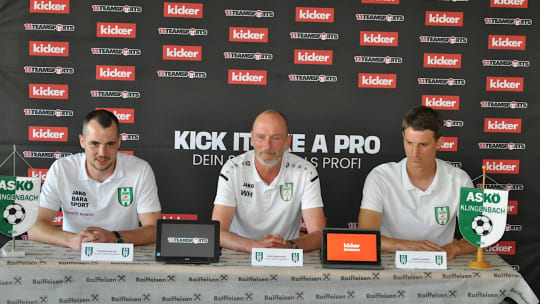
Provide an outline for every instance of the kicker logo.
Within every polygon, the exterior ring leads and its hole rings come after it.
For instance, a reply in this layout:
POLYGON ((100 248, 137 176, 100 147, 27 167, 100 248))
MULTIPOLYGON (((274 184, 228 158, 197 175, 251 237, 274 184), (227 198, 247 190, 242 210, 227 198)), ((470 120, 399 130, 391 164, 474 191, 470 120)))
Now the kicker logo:
POLYGON ((172 45, 163 45, 163 60, 173 60, 196 61, 202 61, 202 46, 194 46, 172 45))
POLYGON ((519 174, 519 168, 520 160, 513 160, 491 159, 483 159, 483 166, 486 166, 486 173, 507 174, 519 174))
POLYGON ((54 127, 32 126, 28 127, 29 132, 28 139, 31 141, 48 141, 63 142, 67 142, 68 138, 68 127, 54 127))
POLYGON ((24 115, 27 116, 39 116, 60 117, 72 117, 74 113, 72 110, 64 110, 58 109, 54 110, 42 109, 24 109, 24 115))
POLYGON ((463 12, 451 12, 445 11, 447 12, 435 11, 426 11, 425 20, 425 26, 448 26, 463 27, 463 12))
POLYGON ((516 243, 515 241, 500 241, 495 244, 489 247, 485 248, 485 251, 495 253, 501 255, 515 255, 516 243))
POLYGON ((397 76, 396 74, 379 74, 363 73, 359 73, 358 78, 358 88, 396 88, 397 76))
POLYGON ((514 50, 526 50, 526 36, 516 35, 488 35, 488 49, 514 50))
POLYGON ((511 142, 505 143, 495 143, 481 142, 478 144, 480 150, 511 150, 509 151, 518 150, 525 150, 526 148, 526 144, 524 143, 515 143, 511 142))
POLYGON ((113 113, 118 119, 119 123, 134 123, 134 109, 128 108, 96 108, 96 110, 100 110, 101 109, 106 110, 113 113))
POLYGON ((333 55, 332 50, 308 50, 294 49, 294 64, 309 64, 328 65, 332 65, 333 55))
POLYGON ((484 100, 480 102, 481 108, 493 108, 514 109, 524 109, 528 108, 528 104, 527 102, 515 101, 506 101, 508 102, 500 101, 488 101, 484 100))
POLYGON ((267 85, 267 70, 242 70, 228 69, 228 84, 232 84, 255 85, 267 85))
POLYGON ((398 32, 382 32, 364 31, 360 31, 360 45, 367 46, 385 46, 398 47, 398 32))
POLYGON ((58 84, 33 84, 29 83, 29 98, 36 99, 68 99, 68 95, 69 87, 68 85, 58 84))
POLYGON ((438 110, 459 110, 460 96, 456 95, 422 95, 422 105, 438 110))
POLYGON ((502 91, 519 92, 523 92, 524 81, 524 77, 494 77, 488 76, 486 79, 486 91, 502 91))
POLYGON ((495 133, 521 133, 522 123, 522 119, 490 118, 484 118, 484 132, 495 133))
POLYGON ((120 38, 136 38, 136 23, 113 23, 97 22, 97 32, 96 37, 120 38))
POLYGON ((203 3, 184 3, 168 2, 164 2, 164 17, 188 18, 199 18, 199 19, 203 18, 203 3))
POLYGON ((461 69, 461 54, 448 54, 428 53, 424 53, 424 68, 450 68, 461 69))
POLYGON ((46 177, 48 170, 49 169, 34 169, 28 168, 28 177, 36 178, 40 178, 42 185, 45 181, 46 177))
POLYGON ((518 213, 518 201, 516 200, 509 200, 508 203, 508 209, 507 214, 512 215, 517 215, 518 213))
POLYGON ((451 151, 453 152, 458 150, 458 138, 456 137, 441 137, 443 138, 443 142, 441 144, 437 149, 437 151, 451 151))
POLYGON ((268 28, 259 28, 237 27, 229 27, 229 41, 234 42, 249 42, 268 43, 268 28))
POLYGON ((490 3, 490 7, 515 8, 527 8, 528 6, 528 0, 491 0, 490 3))
POLYGON ((44 41, 29 41, 29 56, 50 56, 69 57, 69 42, 44 41))
POLYGON ((47 31, 70 32, 75 31, 75 26, 73 25, 61 24, 40 24, 30 23, 26 23, 25 22, 24 27, 26 31, 47 31))
POLYGON ((361 3, 370 4, 399 4, 399 0, 362 0, 361 3))
POLYGON ((30 0, 30 13, 42 13, 63 14, 70 14, 70 0, 30 0))
POLYGON ((96 65, 96 80, 118 80, 131 81, 135 81, 135 66, 116 66, 100 65, 96 65))
POLYGON ((296 7, 296 11, 295 22, 317 22, 334 23, 334 8, 327 8, 305 7, 296 7))

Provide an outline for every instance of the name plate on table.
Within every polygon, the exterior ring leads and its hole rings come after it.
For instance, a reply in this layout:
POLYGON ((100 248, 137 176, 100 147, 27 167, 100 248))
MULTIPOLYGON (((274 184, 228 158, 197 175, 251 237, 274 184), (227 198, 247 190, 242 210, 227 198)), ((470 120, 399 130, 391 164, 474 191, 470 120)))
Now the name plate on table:
POLYGON ((133 244, 123 243, 82 243, 81 252, 81 261, 102 261, 125 262, 133 262, 133 244))
POLYGON ((395 264, 396 268, 409 269, 447 269, 447 259, 446 252, 442 251, 396 251, 395 260, 395 264))
POLYGON ((253 248, 252 251, 251 266, 267 266, 290 267, 303 267, 303 249, 287 249, 265 248, 253 248))

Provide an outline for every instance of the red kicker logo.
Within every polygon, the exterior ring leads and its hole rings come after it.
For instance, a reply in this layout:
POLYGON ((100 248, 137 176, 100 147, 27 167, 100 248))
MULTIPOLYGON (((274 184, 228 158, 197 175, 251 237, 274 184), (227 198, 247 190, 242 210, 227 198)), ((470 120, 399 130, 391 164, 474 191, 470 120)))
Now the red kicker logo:
POLYGON ((28 126, 28 131, 29 129, 28 138, 31 141, 46 141, 63 142, 67 142, 68 138, 68 127, 55 127, 33 126, 28 126))
POLYGON ((268 43, 268 28, 259 28, 237 27, 229 27, 229 41, 234 42, 249 42, 268 43))
POLYGON ((40 13, 61 14, 70 14, 70 0, 30 0, 30 13, 40 13))
POLYGON ((294 54, 294 64, 309 64, 328 65, 332 65, 333 54, 333 50, 307 50, 295 49, 294 54))
POLYGON ((29 84, 29 98, 36 99, 68 99, 69 91, 69 86, 62 84, 29 84))
POLYGON ((267 70, 242 70, 228 69, 228 84, 256 85, 267 85, 267 70))
POLYGON ((490 3, 490 7, 513 8, 527 8, 528 6, 528 0, 491 0, 490 3))
POLYGON ((188 18, 196 18, 200 19, 203 18, 203 3, 186 3, 168 2, 164 2, 164 17, 188 18))
POLYGON ((100 110, 101 109, 106 110, 113 113, 118 119, 119 123, 134 123, 134 109, 128 108, 96 108, 96 110, 100 110))
POLYGON ((446 26, 463 27, 463 12, 436 11, 426 11, 425 20, 425 26, 446 26))
POLYGON ((437 151, 450 151, 454 152, 458 150, 458 138, 456 137, 442 137, 443 139, 443 141, 439 148, 438 147, 437 151))
POLYGON ((194 61, 202 61, 202 46, 172 45, 163 45, 163 60, 171 60, 194 61))
POLYGON ((136 38, 136 23, 115 23, 97 22, 97 32, 96 37, 118 38, 136 38))
POLYGON ((69 57, 69 42, 44 41, 29 41, 29 56, 50 56, 69 57))
POLYGON ((46 177, 48 170, 49 169, 34 169, 28 168, 28 177, 36 178, 40 178, 42 185, 45 181, 46 177))
POLYGON ((430 53, 424 53, 424 68, 450 68, 461 69, 461 54, 452 54, 430 53))
POLYGON ((296 11, 295 22, 315 22, 334 23, 334 8, 328 8, 306 7, 296 7, 296 11))
POLYGON ((484 118, 484 132, 489 133, 521 133, 522 125, 522 119, 502 118, 484 118))
POLYGON ((526 36, 520 35, 488 35, 488 49, 514 50, 526 50, 526 36))
POLYGON ((365 46, 385 46, 398 47, 398 32, 389 32, 367 31, 360 31, 360 45, 365 46))
POLYGON ((514 160, 492 159, 483 159, 483 166, 486 166, 486 173, 505 174, 519 174, 519 170, 520 160, 514 160))
POLYGON ((501 255, 515 255, 516 243, 515 241, 499 241, 497 243, 486 248, 485 249, 486 252, 490 252, 495 253, 501 255))
POLYGON ((498 91, 519 92, 523 92, 524 82, 524 77, 497 77, 487 76, 486 81, 486 91, 498 91))
POLYGON ((518 201, 516 200, 509 200, 508 203, 508 214, 513 215, 517 215, 518 213, 518 201))
POLYGON ((116 66, 100 65, 96 65, 96 80, 118 80, 131 81, 135 81, 135 66, 116 66))
POLYGON ((438 110, 459 110, 460 96, 456 95, 422 95, 422 105, 438 110))
POLYGON ((396 88, 397 76, 396 74, 381 74, 363 73, 359 73, 358 78, 358 88, 396 88))

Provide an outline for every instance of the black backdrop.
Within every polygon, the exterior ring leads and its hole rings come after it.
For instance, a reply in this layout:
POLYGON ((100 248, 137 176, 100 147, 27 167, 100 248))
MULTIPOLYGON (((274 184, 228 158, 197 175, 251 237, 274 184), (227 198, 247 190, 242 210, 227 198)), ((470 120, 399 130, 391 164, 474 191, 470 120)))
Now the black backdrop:
MULTIPOLYGON (((363 181, 370 169, 382 162, 399 160, 404 156, 400 135, 400 120, 405 110, 422 103, 423 95, 460 96, 459 109, 440 110, 451 126, 445 129, 445 136, 458 139, 456 151, 439 151, 439 157, 462 167, 473 178, 480 176, 483 160, 519 161, 519 171, 511 174, 488 173, 496 182, 513 187, 510 196, 518 211, 508 217, 508 230, 495 250, 524 275, 537 293, 540 289, 540 268, 536 264, 540 247, 539 223, 537 219, 539 156, 538 137, 540 112, 535 103, 539 96, 539 77, 535 65, 539 57, 538 28, 533 19, 540 11, 537 1, 529 1, 527 8, 496 8, 493 0, 471 1, 379 1, 400 3, 387 5, 366 3, 378 1, 185 1, 181 5, 203 4, 201 18, 164 17, 166 2, 120 1, 51 1, 69 3, 69 13, 29 12, 35 1, 0 0, 0 100, 2 105, 0 124, 0 158, 8 157, 14 143, 34 168, 47 169, 54 160, 50 154, 56 152, 79 153, 78 136, 83 115, 96 108, 130 109, 134 122, 121 124, 122 132, 134 135, 139 140, 124 140, 121 148, 149 161, 155 171, 164 213, 177 214, 195 214, 203 220, 210 217, 221 159, 244 152, 244 134, 240 134, 240 147, 235 147, 235 133, 249 132, 254 115, 267 108, 279 109, 288 116, 291 132, 302 143, 292 150, 318 165, 328 223, 332 227, 354 227, 360 205, 363 181), (96 37, 97 22, 136 23, 136 38, 96 37), (135 66, 135 81, 96 80, 96 65, 135 66), (65 84, 69 86, 69 98, 60 100, 29 97, 29 84, 65 84), (29 140, 29 126, 68 127, 67 141, 55 142, 29 140), (266 85, 227 84, 229 69, 267 71, 266 85), (229 27, 268 28, 268 42, 234 42, 229 39, 229 27), (69 42, 69 56, 31 56, 31 41, 69 42), (163 60, 163 45, 201 46, 201 60, 163 60), (398 46, 368 46, 360 44, 360 31, 398 32, 398 46), (487 76, 524 78, 523 92, 486 91, 487 76), (396 88, 359 88, 359 73, 396 74, 396 88), (424 68, 425 53, 461 54, 461 68, 424 68), (509 35, 526 36, 526 48, 522 50, 489 49, 489 35, 509 35), (296 50, 332 50, 332 64, 294 64, 296 50), (296 22, 296 7, 312 11, 316 8, 333 8, 333 22, 296 22), (426 25, 426 11, 462 13, 463 26, 426 25), (485 132, 485 118, 521 119, 521 132, 485 132), (141 54, 132 56, 92 54, 91 48, 127 48, 141 54), (224 52, 272 54, 272 60, 228 59, 224 52), (94 97, 90 91, 127 91, 140 93, 138 98, 94 97), (465 85, 420 85, 420 78, 465 79, 465 85), (293 81, 289 75, 324 75, 337 77, 337 82, 293 81), (203 78, 159 77, 159 70, 202 72, 203 78), (466 37, 467 43, 444 43, 422 42, 421 36, 466 37), (292 39, 291 32, 338 34, 338 39, 292 39), (396 57, 399 64, 355 62, 355 56, 396 57), (518 60, 529 67, 484 66, 483 60, 518 60), (273 17, 226 16, 226 9, 239 10, 235 13, 260 10, 273 17), (197 35, 160 34, 159 28, 198 29, 197 35), (72 74, 48 74, 34 67, 59 67, 74 69, 72 74), (349 150, 347 146, 336 152, 336 140, 340 143, 366 141, 363 149, 349 150), (365 20, 376 15, 393 15, 393 22, 365 20), (46 30, 36 24, 62 24, 64 31, 46 30), (312 150, 315 140, 326 139, 326 149, 312 150), (490 23, 484 18, 497 18, 494 23, 521 20, 520 25, 490 23), (126 5, 130 6, 130 13, 106 11, 126 5), (43 110, 57 110, 68 116, 56 116, 43 110), (515 149, 489 143, 515 143, 515 149), (206 139, 214 133, 214 146, 206 139), (357 14, 367 14, 361 21, 357 14), (509 107, 511 100, 519 106, 509 107)), ((32 175, 20 160, 17 165, 17 175, 32 175)), ((12 161, 0 169, 0 174, 12 174, 12 161)))

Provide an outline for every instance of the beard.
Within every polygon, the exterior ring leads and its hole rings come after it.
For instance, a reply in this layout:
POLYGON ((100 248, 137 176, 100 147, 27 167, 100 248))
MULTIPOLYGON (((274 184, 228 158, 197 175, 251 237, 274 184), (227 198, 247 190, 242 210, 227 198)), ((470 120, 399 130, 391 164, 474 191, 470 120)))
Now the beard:
POLYGON ((280 152, 282 153, 267 151, 262 150, 264 151, 256 151, 255 156, 259 162, 263 165, 267 167, 273 167, 278 164, 281 160, 283 153, 283 151, 280 152), (266 160, 262 158, 263 157, 260 155, 264 153, 273 154, 274 157, 269 160, 266 160))

